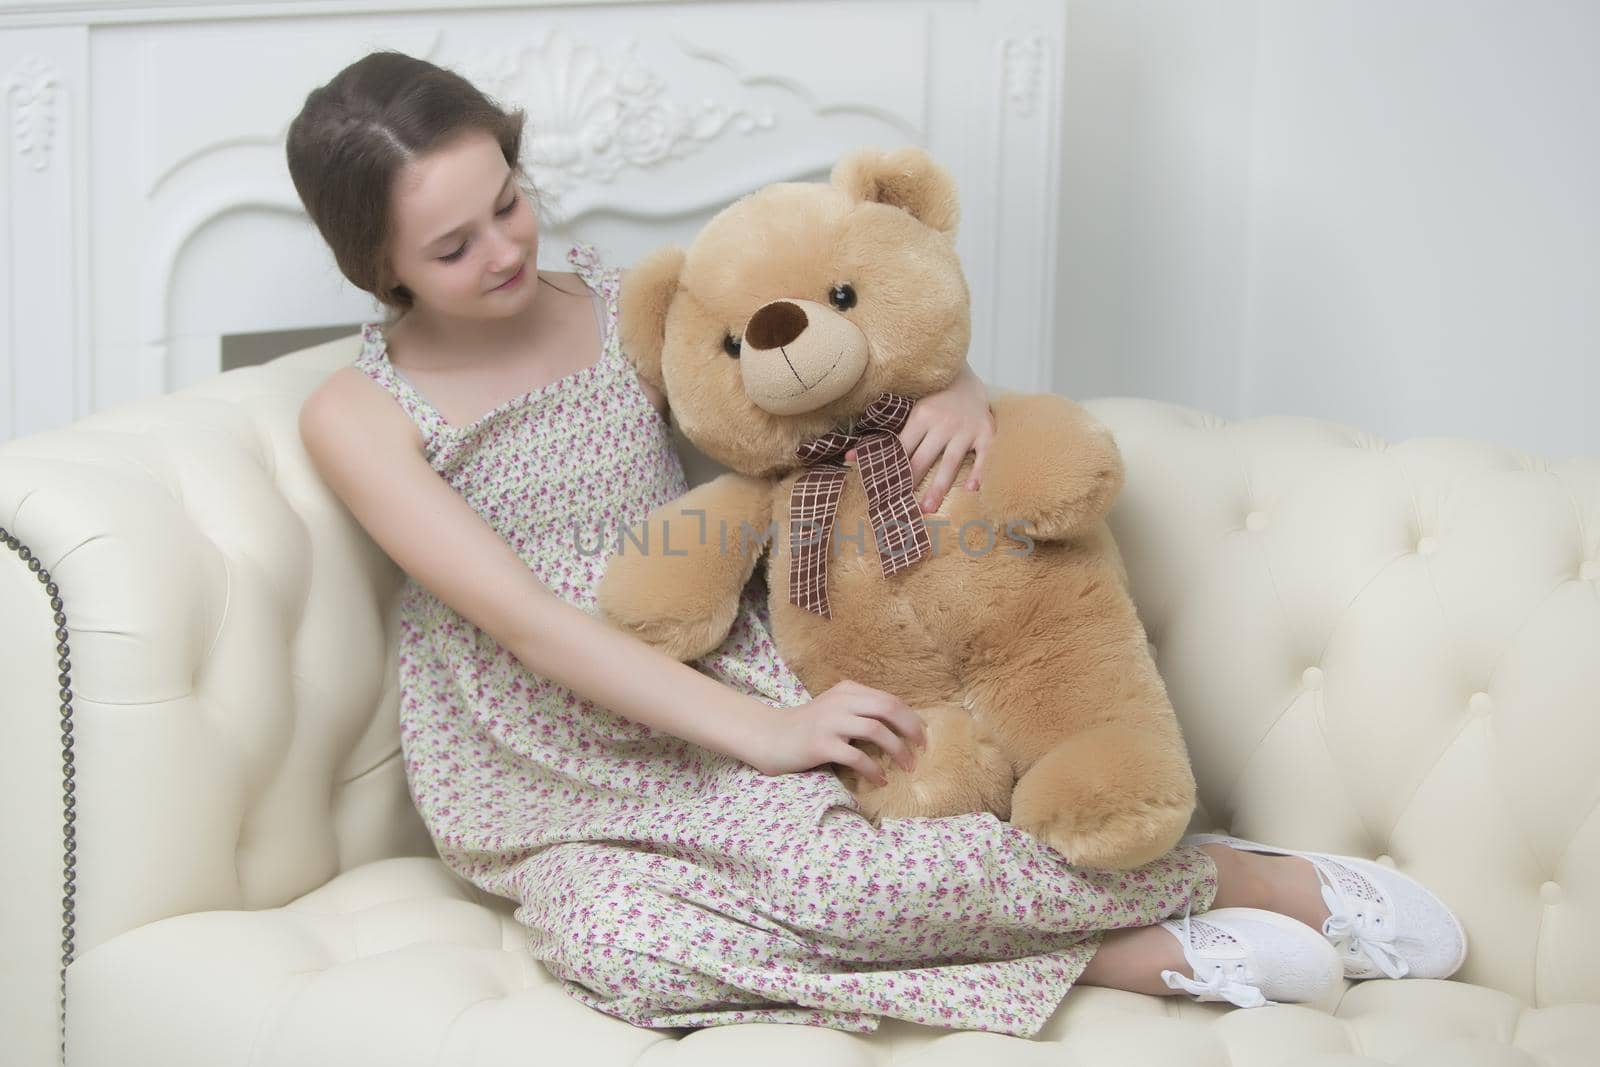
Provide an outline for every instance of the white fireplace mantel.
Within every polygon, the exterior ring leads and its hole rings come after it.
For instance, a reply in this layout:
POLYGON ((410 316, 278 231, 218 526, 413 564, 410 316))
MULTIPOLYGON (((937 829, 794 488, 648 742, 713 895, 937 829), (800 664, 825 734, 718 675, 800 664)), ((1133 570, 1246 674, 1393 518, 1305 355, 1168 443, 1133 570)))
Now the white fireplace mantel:
POLYGON ((0 440, 48 430, 115 403, 174 390, 220 371, 224 336, 348 324, 378 316, 374 301, 345 282, 299 205, 284 161, 284 133, 308 91, 369 49, 393 48, 459 70, 503 104, 527 109, 529 172, 550 206, 539 259, 554 268, 571 239, 593 240, 608 261, 624 265, 660 244, 688 241, 709 216, 741 194, 771 181, 822 179, 839 156, 862 145, 923 144, 956 176, 963 203, 958 243, 975 301, 971 365, 991 382, 1025 390, 1049 388, 1053 346, 1063 5, 1045 0, 773 0, 564 0, 478 0, 466 6, 427 0, 142 0, 15 0, 0 9, 0 79, 8 154, 0 175, 0 440))

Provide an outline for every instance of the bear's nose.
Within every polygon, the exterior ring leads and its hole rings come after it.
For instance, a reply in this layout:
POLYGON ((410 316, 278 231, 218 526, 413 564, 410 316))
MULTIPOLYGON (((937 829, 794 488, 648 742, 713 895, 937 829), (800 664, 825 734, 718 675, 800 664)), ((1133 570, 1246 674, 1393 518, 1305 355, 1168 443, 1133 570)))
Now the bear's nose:
POLYGON ((768 304, 759 309, 747 324, 743 343, 759 350, 770 350, 790 344, 806 330, 808 323, 805 311, 798 305, 786 300, 779 300, 768 304))

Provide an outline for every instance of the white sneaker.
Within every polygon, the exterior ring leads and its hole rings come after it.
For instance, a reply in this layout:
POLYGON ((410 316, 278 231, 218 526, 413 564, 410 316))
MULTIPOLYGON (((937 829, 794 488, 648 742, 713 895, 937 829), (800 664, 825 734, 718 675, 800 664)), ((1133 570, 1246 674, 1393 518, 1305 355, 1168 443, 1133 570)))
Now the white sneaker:
POLYGON ((1341 985, 1342 969, 1337 952, 1317 931, 1292 917, 1252 908, 1221 908, 1158 924, 1179 940, 1194 977, 1188 978, 1174 970, 1162 970, 1161 978, 1171 988, 1191 993, 1201 1001, 1226 1001, 1240 1007, 1319 999, 1341 985))
POLYGON ((1466 959, 1467 941, 1463 927, 1443 901, 1413 878, 1367 859, 1272 847, 1224 835, 1201 834, 1184 837, 1182 845, 1221 843, 1243 851, 1298 856, 1310 861, 1322 884, 1322 897, 1330 913, 1321 930, 1338 951, 1347 979, 1420 977, 1443 979, 1455 973, 1466 959))

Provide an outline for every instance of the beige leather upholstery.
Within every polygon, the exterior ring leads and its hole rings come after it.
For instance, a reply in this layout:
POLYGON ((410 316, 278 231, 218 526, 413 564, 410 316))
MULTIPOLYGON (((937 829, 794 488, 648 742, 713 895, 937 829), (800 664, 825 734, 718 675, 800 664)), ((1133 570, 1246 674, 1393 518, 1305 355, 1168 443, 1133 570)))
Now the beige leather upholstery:
POLYGON ((0 447, 0 525, 22 544, 0 550, 0 787, 5 865, 0 1035, 5 1063, 48 1063, 56 1056, 63 896, 61 682, 49 597, 19 553, 24 544, 58 584, 69 637, 77 839, 67 1045, 73 1067, 202 1064, 810 1063, 1300 1064, 1595 1064, 1600 1022, 1600 459, 1553 463, 1464 440, 1390 443, 1322 420, 1261 419, 1238 423, 1147 400, 1091 401, 1123 447, 1129 479, 1112 517, 1138 602, 1192 748, 1204 807, 1195 824, 1272 842, 1380 857, 1421 878, 1459 910, 1472 950, 1457 980, 1353 983, 1331 1004, 1244 1010, 1086 988, 1072 992, 1038 1042, 886 1022, 874 1036, 766 1024, 682 1032, 640 1030, 575 1003, 526 951, 512 902, 486 897, 442 868, 409 801, 397 752, 395 642, 400 575, 314 473, 297 438, 302 397, 358 350, 353 336, 0 447))

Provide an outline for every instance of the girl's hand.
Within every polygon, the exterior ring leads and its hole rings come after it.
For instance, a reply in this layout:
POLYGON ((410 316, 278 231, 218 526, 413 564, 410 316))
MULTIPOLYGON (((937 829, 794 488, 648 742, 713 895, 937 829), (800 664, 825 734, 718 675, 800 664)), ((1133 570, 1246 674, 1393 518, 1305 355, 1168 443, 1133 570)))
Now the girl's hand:
POLYGON ((924 723, 903 701, 885 692, 845 679, 804 705, 775 710, 760 744, 759 758, 748 761, 764 774, 772 775, 807 770, 829 762, 847 765, 873 784, 884 785, 887 779, 876 760, 850 741, 863 740, 874 742, 908 771, 915 765, 908 742, 921 749, 927 745, 924 723))
MULTIPOLYGON (((899 437, 910 459, 913 486, 919 484, 934 463, 939 460, 938 471, 925 490, 921 505, 925 513, 936 512, 953 483, 958 469, 970 450, 977 455, 964 487, 975 492, 980 486, 982 470, 995 428, 986 388, 981 379, 964 363, 961 374, 950 387, 915 401, 899 437)), ((846 453, 846 459, 854 461, 853 449, 846 453)))

